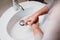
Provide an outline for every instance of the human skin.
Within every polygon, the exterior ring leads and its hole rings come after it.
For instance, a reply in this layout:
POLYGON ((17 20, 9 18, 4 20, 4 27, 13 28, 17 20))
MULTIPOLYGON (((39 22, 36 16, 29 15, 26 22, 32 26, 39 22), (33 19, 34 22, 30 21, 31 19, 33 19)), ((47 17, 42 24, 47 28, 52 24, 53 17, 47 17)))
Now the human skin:
POLYGON ((43 35, 43 33, 41 29, 39 27, 39 22, 34 23, 32 26, 31 24, 34 35, 40 34, 43 35))
POLYGON ((46 14, 47 11, 48 13, 48 6, 46 4, 46 6, 36 12, 35 13, 24 20, 24 24, 27 25, 31 25, 33 27, 31 27, 33 31, 34 35, 41 34, 43 35, 43 33, 41 29, 39 27, 39 23, 38 19, 40 18, 37 18, 41 15, 46 14))
POLYGON ((24 24, 27 25, 27 24, 31 25, 35 22, 36 22, 38 17, 41 15, 46 14, 47 11, 48 13, 48 6, 46 4, 46 6, 36 12, 35 13, 24 20, 24 24))

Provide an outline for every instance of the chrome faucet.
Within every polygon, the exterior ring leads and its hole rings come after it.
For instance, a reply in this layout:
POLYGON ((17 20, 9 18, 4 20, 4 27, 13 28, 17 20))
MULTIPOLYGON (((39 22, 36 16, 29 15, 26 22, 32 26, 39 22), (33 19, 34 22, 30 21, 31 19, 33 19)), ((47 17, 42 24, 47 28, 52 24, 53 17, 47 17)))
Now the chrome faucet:
POLYGON ((16 11, 22 9, 24 12, 24 8, 19 4, 17 0, 13 0, 13 6, 16 11))

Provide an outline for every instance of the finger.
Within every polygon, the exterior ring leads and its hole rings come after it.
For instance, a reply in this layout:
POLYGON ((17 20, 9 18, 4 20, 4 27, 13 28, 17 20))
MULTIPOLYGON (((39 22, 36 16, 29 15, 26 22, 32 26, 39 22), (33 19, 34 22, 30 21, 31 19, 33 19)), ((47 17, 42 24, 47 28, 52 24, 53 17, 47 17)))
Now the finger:
POLYGON ((31 19, 28 19, 27 24, 30 25, 31 19))
POLYGON ((31 25, 29 21, 28 24, 29 25, 31 25))
POLYGON ((29 25, 32 25, 34 22, 32 19, 29 23, 29 25))
POLYGON ((27 20, 28 19, 24 20, 24 24, 27 25, 27 20))
POLYGON ((26 19, 24 22, 25 25, 28 25, 28 22, 32 21, 30 19, 26 19))

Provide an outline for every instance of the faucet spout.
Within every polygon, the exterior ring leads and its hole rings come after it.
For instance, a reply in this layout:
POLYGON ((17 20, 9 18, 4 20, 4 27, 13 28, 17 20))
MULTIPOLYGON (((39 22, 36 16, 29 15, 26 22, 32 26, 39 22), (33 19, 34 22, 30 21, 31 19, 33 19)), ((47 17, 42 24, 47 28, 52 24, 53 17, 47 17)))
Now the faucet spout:
POLYGON ((24 8, 20 5, 19 5, 22 9, 24 12, 24 8))
POLYGON ((20 7, 24 12, 24 8, 19 4, 17 0, 13 0, 13 6, 15 9, 16 10, 20 10, 20 7))

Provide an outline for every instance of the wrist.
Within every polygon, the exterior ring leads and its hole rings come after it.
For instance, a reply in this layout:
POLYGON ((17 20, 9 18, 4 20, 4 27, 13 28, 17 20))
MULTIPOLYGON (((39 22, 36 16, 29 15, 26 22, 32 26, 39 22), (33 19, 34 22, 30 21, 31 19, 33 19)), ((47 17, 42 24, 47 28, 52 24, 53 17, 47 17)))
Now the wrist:
POLYGON ((33 28, 33 31, 35 35, 38 34, 42 34, 43 36, 43 33, 41 29, 39 28, 33 28))
POLYGON ((35 35, 38 34, 42 34, 42 33, 39 28, 34 28, 33 31, 35 35))

